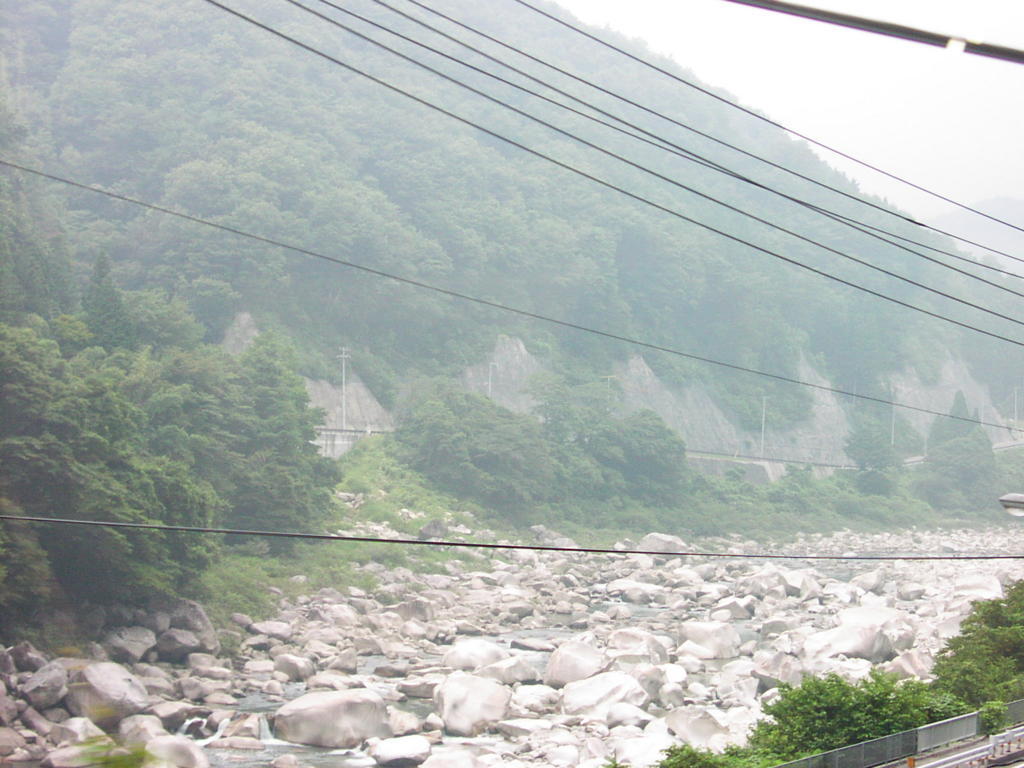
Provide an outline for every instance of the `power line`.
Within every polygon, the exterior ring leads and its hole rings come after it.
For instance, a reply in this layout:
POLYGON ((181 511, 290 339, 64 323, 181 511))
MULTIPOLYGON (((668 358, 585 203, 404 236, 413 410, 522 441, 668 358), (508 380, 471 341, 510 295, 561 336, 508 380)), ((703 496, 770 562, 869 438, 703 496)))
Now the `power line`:
POLYGON ((1017 560, 1024 559, 1024 554, 956 555, 843 555, 709 552, 699 551, 677 551, 667 552, 652 550, 517 544, 426 539, 397 538, 239 529, 114 521, 105 521, 9 515, 3 514, 0 519, 9 521, 184 533, 251 536, 358 543, 390 544, 404 546, 426 546, 511 551, 537 551, 582 554, 623 555, 645 555, 667 557, 697 557, 730 559, 844 561, 948 561, 1017 560))
MULTIPOLYGON (((1024 342, 940 314, 834 275, 825 270, 816 268, 708 224, 557 159, 455 113, 360 69, 215 0, 204 0, 208 3, 279 38, 450 118, 606 188, 723 237, 825 278, 934 318, 1024 348, 1024 342)), ((904 280, 911 281, 878 267, 873 268, 904 280)), ((860 263, 868 263, 837 251, 833 251, 860 263)), ((1013 322, 1021 322, 1004 315, 998 315, 1013 322)), ((967 303, 948 294, 942 294, 954 300, 967 303)), ((658 174, 671 183, 680 184, 658 174)), ((627 160, 619 158, 632 165, 636 165, 627 160)))
POLYGON ((1024 232, 1024 227, 1013 224, 924 187, 821 142, 728 99, 626 50, 607 41, 553 14, 536 7, 526 0, 513 0, 513 1, 575 32, 640 64, 719 101, 834 154, 957 207, 1013 229, 1024 232))
MULTIPOLYGON (((726 148, 819 187, 915 226, 959 241, 1024 264, 1024 259, 923 222, 857 195, 835 187, 710 134, 543 59, 417 0, 406 0, 411 4, 516 54, 633 107, 726 148)), ((774 190, 649 131, 629 122, 502 60, 380 0, 371 1, 423 27, 504 67, 613 119, 707 163, 710 167, 803 205, 822 211, 820 207, 774 190)), ((861 225, 904 241, 951 257, 1018 278, 1022 276, 858 221, 861 225)), ((842 218, 849 219, 841 214, 835 213, 842 218)))
MULTIPOLYGON (((920 228, 929 230, 1007 258, 1024 263, 1024 259, 917 220, 908 215, 896 211, 857 195, 840 189, 726 141, 709 133, 705 132, 572 72, 562 68, 463 22, 456 18, 431 7, 420 0, 406 0, 411 4, 534 62, 640 110, 736 152, 807 182, 906 222, 920 228)), ((381 0, 372 1, 419 23, 424 23, 394 9, 381 0)), ((480 54, 518 72, 522 72, 484 52, 480 54)), ((930 246, 918 243, 924 247, 935 250, 930 246)), ((446 33, 438 31, 440 35, 447 37, 446 33)), ((538 80, 525 73, 521 73, 532 79, 538 80)), ((613 116, 617 120, 624 122, 621 118, 613 116)), ((458 43, 457 38, 449 38, 458 43)))
POLYGON ((863 394, 756 369, 703 356, 544 315, 399 275, 257 234, 205 219, 36 169, 0 157, 0 164, 17 170, 121 201, 258 242, 454 298, 505 312, 632 345, 711 365, 842 396, 978 425, 1010 430, 1007 425, 995 423, 897 402, 889 399, 863 394))
POLYGON ((888 22, 774 0, 726 0, 738 4, 881 35, 949 49, 962 45, 965 53, 1000 59, 1024 65, 1024 51, 985 43, 972 42, 961 36, 952 36, 888 22))
MULTIPOLYGON (((478 49, 380 0, 373 1, 392 12, 544 86, 632 129, 628 130, 565 104, 431 46, 328 0, 318 0, 323 4, 441 57, 579 116, 690 162, 695 163, 783 198, 861 233, 935 264, 1021 298, 1024 293, 992 281, 886 238, 882 234, 918 245, 963 261, 1017 277, 1021 276, 973 260, 881 229, 782 192, 739 173, 592 104, 478 49), (637 135, 634 130, 646 135, 637 135)), ((479 91, 356 31, 293 0, 286 1, 418 66, 548 127, 550 124, 479 91)), ((1006 317, 968 302, 970 306, 1001 317, 1006 317)), ((689 191, 704 195, 685 185, 675 184, 689 191)), ((776 227, 782 231, 792 234, 787 229, 776 227)), ((725 205, 716 199, 707 197, 717 203, 725 205)), ((815 241, 807 240, 813 244, 821 245, 815 241)), ((573 140, 581 140, 573 134, 573 140)))
MULTIPOLYGON (((549 129, 565 137, 708 201, 831 253, 901 281, 985 313, 1024 327, 1024 321, 925 284, 837 249, 731 204, 650 168, 566 130, 462 81, 358 31, 341 22, 304 5, 296 0, 285 1, 298 8, 447 81, 549 129)), ((376 26, 381 26, 326 0, 319 1, 376 26)), ((391 32, 403 39, 410 39, 396 32, 391 32)), ((972 273, 956 270, 973 277, 972 273)), ((1023 298, 1024 294, 1010 291, 1023 298)), ((930 257, 920 254, 924 258, 935 261, 930 257)), ((984 282, 990 282, 980 278, 976 278, 984 282)))

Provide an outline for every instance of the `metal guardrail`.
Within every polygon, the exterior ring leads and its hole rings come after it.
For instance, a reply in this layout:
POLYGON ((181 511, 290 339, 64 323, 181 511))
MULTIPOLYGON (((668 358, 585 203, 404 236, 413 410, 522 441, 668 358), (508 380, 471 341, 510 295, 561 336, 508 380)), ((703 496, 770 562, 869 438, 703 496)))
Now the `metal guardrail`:
POLYGON ((990 744, 986 744, 970 750, 945 757, 927 764, 924 768, 955 768, 986 760, 993 753, 990 744))
MULTIPOLYGON (((802 758, 779 765, 774 768, 868 768, 908 757, 934 748, 980 735, 981 731, 980 712, 973 712, 910 730, 802 758)), ((949 768, 970 763, 994 753, 998 746, 1024 738, 1024 726, 997 735, 1004 740, 995 743, 996 736, 984 746, 927 764, 924 768, 949 768)), ((1024 699, 1007 703, 1008 721, 1013 724, 1024 723, 1024 699)))
POLYGON ((1021 741, 1024 737, 1024 725, 995 735, 990 737, 989 746, 992 754, 994 754, 1002 747, 1011 743, 1021 741))
POLYGON ((799 759, 775 768, 865 768, 896 760, 915 754, 917 750, 917 729, 914 729, 799 759))
POLYGON ((1015 724, 1018 723, 1024 723, 1024 699, 1007 703, 1007 708, 1008 722, 1015 724))
POLYGON ((979 712, 974 712, 923 726, 917 729, 918 737, 917 752, 923 752, 947 744, 976 736, 981 731, 979 712))

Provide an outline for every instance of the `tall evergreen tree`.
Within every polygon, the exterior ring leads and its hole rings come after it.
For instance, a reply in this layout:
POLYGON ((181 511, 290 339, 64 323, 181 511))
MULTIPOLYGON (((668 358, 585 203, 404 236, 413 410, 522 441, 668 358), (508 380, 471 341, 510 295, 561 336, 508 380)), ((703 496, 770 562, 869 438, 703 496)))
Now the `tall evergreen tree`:
POLYGON ((137 341, 137 334, 124 302, 121 292, 115 285, 111 276, 111 264, 107 255, 100 255, 95 261, 92 276, 82 302, 86 322, 97 343, 107 349, 124 348, 133 349, 137 341))

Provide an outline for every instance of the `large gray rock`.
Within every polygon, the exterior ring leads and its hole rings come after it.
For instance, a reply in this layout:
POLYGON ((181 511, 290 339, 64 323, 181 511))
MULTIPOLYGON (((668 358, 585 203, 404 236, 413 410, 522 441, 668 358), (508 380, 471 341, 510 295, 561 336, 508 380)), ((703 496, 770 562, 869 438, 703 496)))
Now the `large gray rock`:
POLYGON ((480 761, 469 747, 455 747, 436 752, 432 755, 422 764, 423 768, 484 768, 491 764, 480 761))
POLYGON ((49 752, 42 762, 42 768, 89 768, 96 765, 95 755, 94 751, 80 745, 69 745, 49 752))
POLYGON ((185 599, 178 599, 167 612, 169 614, 171 627, 186 629, 194 633, 199 641, 198 651, 213 654, 219 653, 220 644, 216 629, 200 604, 194 601, 185 599))
POLYGON ((437 611, 434 603, 425 599, 419 598, 415 598, 395 605, 393 609, 405 620, 411 620, 413 619, 424 622, 428 622, 433 621, 436 617, 437 611))
POLYGON ((0 727, 0 758, 3 758, 26 746, 27 743, 24 737, 17 731, 12 728, 6 727, 0 727))
POLYGON ((552 712, 558 706, 560 699, 560 692, 551 687, 546 685, 520 685, 514 691, 511 705, 517 714, 546 714, 552 712))
POLYGON ((461 670, 472 671, 484 666, 509 658, 510 654, 507 649, 491 641, 478 638, 469 638, 458 641, 445 655, 442 660, 443 665, 461 670))
POLYGON ((51 731, 50 736, 52 742, 59 746, 71 744, 77 744, 104 736, 104 732, 94 723, 90 719, 83 717, 72 717, 54 726, 51 731))
POLYGON ((191 717, 208 714, 210 710, 202 708, 190 703, 181 701, 161 701, 148 708, 147 712, 159 718, 165 729, 171 732, 175 732, 191 717))
POLYGON ((607 643, 609 655, 621 662, 626 661, 647 662, 653 664, 662 664, 668 662, 668 652, 665 646, 650 632, 637 628, 624 628, 615 630, 609 635, 607 643))
POLYGON ((122 663, 133 664, 139 662, 147 652, 156 646, 157 638, 155 633, 150 629, 140 626, 117 628, 107 635, 102 644, 112 661, 122 663))
POLYGON ((12 647, 9 652, 10 657, 18 671, 25 671, 34 672, 46 665, 47 661, 44 655, 39 652, 31 643, 24 641, 12 647))
POLYGON ((494 680, 463 673, 454 673, 438 686, 434 695, 435 708, 444 722, 446 731, 457 736, 473 736, 506 717, 512 693, 510 689, 494 680))
POLYGON ((368 749, 369 756, 375 760, 377 764, 386 768, 405 768, 421 764, 431 755, 431 742, 423 735, 410 735, 371 742, 368 749))
POLYGON ((357 747, 370 737, 388 738, 391 734, 388 717, 384 701, 378 694, 366 689, 308 693, 286 704, 278 710, 274 720, 275 735, 282 740, 315 746, 346 748, 357 747))
POLYGON ((550 656, 542 679, 546 685, 558 688, 572 682, 590 677, 604 670, 608 664, 608 659, 604 653, 582 642, 576 641, 567 641, 558 647, 550 656))
POLYGON ((181 661, 193 652, 200 651, 202 647, 202 643, 196 634, 190 630, 179 628, 171 628, 160 635, 155 646, 160 658, 169 661, 181 661))
POLYGON ((287 642, 292 638, 294 632, 291 625, 286 622, 269 620, 254 623, 247 628, 249 632, 256 635, 265 635, 272 638, 287 642))
POLYGON ((517 683, 533 683, 539 681, 540 676, 536 668, 521 656, 512 656, 479 668, 475 673, 482 677, 488 677, 506 685, 511 685, 517 683))
POLYGON ((677 536, 653 532, 644 536, 637 545, 636 549, 646 551, 664 553, 679 552, 686 551, 686 545, 684 541, 677 536))
POLYGON ((915 633, 907 620, 907 615, 900 611, 882 606, 862 606, 843 610, 837 616, 839 627, 817 633, 807 638, 804 644, 804 652, 808 657, 829 658, 839 655, 867 660, 873 663, 880 663, 893 658, 897 652, 912 645, 915 633))
POLYGON ((160 719, 154 715, 139 714, 124 718, 118 725, 118 736, 122 743, 144 745, 151 740, 159 736, 169 735, 160 719))
POLYGON ((723 622, 702 622, 693 621, 682 623, 679 628, 680 633, 684 640, 692 643, 709 652, 710 656, 704 656, 694 653, 699 658, 728 659, 738 655, 740 644, 740 638, 736 630, 731 624, 723 622))
POLYGON ((851 579, 850 583, 855 586, 867 592, 881 593, 886 581, 885 576, 881 571, 876 569, 859 575, 851 579))
POLYGON ((196 743, 186 736, 176 735, 164 735, 155 737, 146 743, 146 750, 155 757, 178 768, 209 768, 209 762, 204 752, 196 743))
POLYGON ((315 670, 313 663, 310 659, 292 654, 285 653, 277 656, 274 660, 274 670, 288 676, 289 680, 294 681, 300 681, 308 679, 314 674, 315 670))
POLYGON ((145 687, 134 675, 121 665, 113 662, 99 662, 90 664, 72 675, 65 703, 72 714, 89 718, 102 728, 109 729, 114 727, 124 718, 140 712, 148 706, 149 698, 145 687))
POLYGON ((1001 598, 1004 596, 1002 584, 995 575, 976 572, 969 572, 960 576, 954 583, 954 594, 959 597, 967 598, 973 600, 988 600, 1001 598))
POLYGON ((5 726, 9 726, 13 724, 18 717, 19 713, 16 701, 3 692, 3 687, 0 685, 0 725, 5 726))
POLYGON ((648 694, 634 677, 623 672, 612 671, 599 674, 587 679, 575 681, 565 686, 562 697, 562 708, 566 715, 585 715, 602 718, 606 716, 611 706, 623 702, 640 707, 646 706, 649 700, 648 694))
POLYGON ((784 683, 795 686, 802 682, 803 674, 802 666, 796 657, 779 652, 773 653, 766 651, 755 655, 753 668, 750 673, 759 683, 759 688, 763 691, 775 688, 784 683))
POLYGON ((59 703, 67 693, 68 674, 64 666, 56 661, 47 664, 32 674, 29 678, 21 687, 21 692, 35 709, 42 710, 52 707, 59 703))
POLYGON ((688 706, 673 710, 667 714, 665 719, 670 730, 683 741, 698 749, 722 747, 729 734, 728 720, 723 712, 714 708, 705 708, 688 706))
POLYGON ((928 652, 918 649, 914 649, 902 653, 887 664, 882 668, 887 672, 894 674, 900 678, 915 678, 925 680, 931 678, 934 659, 928 652))

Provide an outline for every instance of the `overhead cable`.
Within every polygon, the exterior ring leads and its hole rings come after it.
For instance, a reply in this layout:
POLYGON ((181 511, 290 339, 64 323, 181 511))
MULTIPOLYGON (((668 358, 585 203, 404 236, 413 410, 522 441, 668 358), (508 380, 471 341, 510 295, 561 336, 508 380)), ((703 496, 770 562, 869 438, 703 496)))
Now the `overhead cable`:
MULTIPOLYGON (((831 253, 914 286, 1001 319, 1024 326, 1024 321, 935 288, 835 248, 731 204, 632 160, 551 123, 391 47, 339 21, 306 6, 297 0, 284 0, 292 5, 325 21, 365 41, 478 96, 560 134, 565 137, 708 201, 831 253)), ((962 270, 956 270, 997 287, 1004 288, 962 270)), ((328 0, 319 0, 325 4, 350 14, 328 0)), ((376 24, 355 13, 350 13, 359 19, 376 24)), ((1024 294, 1006 289, 1023 298, 1024 294)), ((409 39, 399 33, 393 33, 404 39, 409 39)), ((920 253, 923 258, 937 261, 920 253)))
MULTIPOLYGON (((591 109, 629 127, 625 128, 565 104, 431 46, 328 0, 317 0, 322 4, 466 68, 574 114, 661 150, 771 193, 881 242, 1020 298, 1024 298, 1024 293, 947 263, 888 238, 906 241, 968 263, 998 271, 1019 278, 1023 276, 984 264, 949 251, 929 246, 795 197, 739 173, 579 98, 496 58, 380 0, 374 2, 460 45, 591 109)), ((475 93, 479 91, 356 31, 293 0, 286 1, 406 60, 475 93)), ((480 95, 548 127, 550 124, 511 106, 505 102, 485 94, 480 95)), ((972 307, 1003 317, 987 309, 968 303, 972 307)), ((554 128, 578 141, 579 137, 554 128)), ((675 184, 689 191, 694 191, 690 186, 675 184)), ((718 200, 707 196, 711 201, 725 205, 718 200)), ((785 228, 775 227, 788 233, 785 228)))
POLYGON ((643 555, 663 557, 698 557, 724 559, 843 561, 948 561, 1017 560, 1024 559, 1024 554, 999 554, 977 555, 966 554, 858 555, 843 555, 763 553, 740 553, 705 551, 665 551, 598 547, 558 546, 409 538, 391 538, 338 534, 238 529, 115 521, 103 521, 0 514, 0 520, 36 523, 184 533, 247 536, 343 542, 512 551, 533 551, 578 554, 625 555, 643 555))
POLYGON ((1013 431, 1008 425, 958 415, 898 402, 889 399, 863 394, 715 359, 541 314, 446 288, 336 257, 213 221, 39 170, 0 157, 1 165, 77 188, 258 242, 397 282, 512 314, 617 341, 634 346, 736 371, 833 394, 968 423, 1013 431))
MULTIPOLYGON (((406 0, 411 4, 516 54, 644 112, 764 164, 839 195, 889 215, 920 228, 935 232, 995 254, 1023 263, 1024 259, 917 220, 912 217, 809 176, 703 131, 579 75, 549 62, 436 9, 419 0, 406 0)), ((483 56, 539 82, 543 82, 486 53, 480 52, 483 56)), ((420 24, 425 24, 409 15, 395 9, 382 0, 372 1, 420 24)), ((443 32, 436 32, 463 46, 468 46, 443 32)), ((914 241, 910 241, 929 249, 936 250, 930 246, 914 241)), ((622 118, 611 116, 623 123, 622 118)), ((938 251, 950 255, 947 251, 938 251)))
POLYGON ((1015 230, 1024 232, 1024 227, 1011 223, 915 183, 835 148, 787 126, 701 86, 597 36, 571 23, 524 0, 512 0, 520 5, 541 15, 573 31, 642 65, 753 117, 836 155, 945 202, 1015 230))
POLYGON ((738 4, 881 35, 953 50, 961 49, 966 53, 998 59, 1024 65, 1024 51, 1008 47, 970 41, 965 37, 937 33, 903 25, 775 0, 725 0, 738 4))
MULTIPOLYGON (((1024 348, 1024 342, 929 310, 840 277, 825 270, 819 269, 694 218, 675 209, 659 203, 508 137, 366 72, 298 39, 216 0, 205 0, 205 2, 271 34, 368 80, 507 144, 629 198, 718 235, 733 242, 746 246, 784 262, 889 302, 965 329, 1024 348)), ((869 263, 823 246, 819 246, 862 264, 869 263)), ((915 282, 875 266, 871 267, 909 282, 915 282)), ((990 310, 981 309, 1013 322, 1022 322, 990 310)), ((679 182, 649 171, 670 183, 681 186, 679 182)), ((942 293, 947 297, 962 303, 970 302, 942 293)), ((623 162, 643 168, 621 157, 623 162)), ((928 290, 939 291, 914 283, 928 290)), ((588 144, 608 154, 612 153, 588 144)), ((718 200, 719 205, 730 206, 718 200)), ((759 219, 770 226, 776 226, 759 219)))

